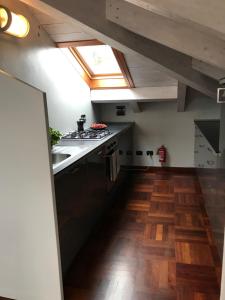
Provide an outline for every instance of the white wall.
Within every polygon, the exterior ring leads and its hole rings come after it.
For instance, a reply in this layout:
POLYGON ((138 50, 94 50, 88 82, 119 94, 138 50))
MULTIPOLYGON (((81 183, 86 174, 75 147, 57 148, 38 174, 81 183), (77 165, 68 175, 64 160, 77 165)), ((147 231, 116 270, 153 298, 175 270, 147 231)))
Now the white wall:
MULTIPOLYGON (((190 95, 186 112, 180 113, 177 112, 177 105, 175 102, 163 103, 145 103, 141 104, 142 112, 138 113, 134 113, 127 105, 127 113, 125 117, 121 116, 116 116, 116 104, 97 104, 101 106, 101 119, 105 121, 134 121, 136 124, 134 131, 134 150, 140 150, 144 151, 149 150, 156 152, 157 148, 164 144, 168 150, 169 156, 169 160, 168 165, 175 167, 194 167, 194 119, 215 119, 220 117, 220 107, 215 101, 204 96, 192 90, 190 95)), ((145 154, 144 156, 134 156, 134 165, 158 165, 158 156, 154 155, 153 160, 145 154)))
POLYGON ((50 125, 64 132, 74 129, 76 125, 76 121, 83 112, 87 115, 88 123, 91 123, 94 119, 94 114, 90 100, 90 92, 89 88, 79 75, 60 49, 57 49, 46 33, 42 29, 38 28, 38 24, 28 8, 21 3, 15 0, 2 0, 1 4, 7 6, 16 12, 24 14, 30 20, 31 31, 28 37, 24 39, 18 39, 5 34, 1 34, 0 39, 0 68, 7 72, 47 93, 47 100, 50 125))

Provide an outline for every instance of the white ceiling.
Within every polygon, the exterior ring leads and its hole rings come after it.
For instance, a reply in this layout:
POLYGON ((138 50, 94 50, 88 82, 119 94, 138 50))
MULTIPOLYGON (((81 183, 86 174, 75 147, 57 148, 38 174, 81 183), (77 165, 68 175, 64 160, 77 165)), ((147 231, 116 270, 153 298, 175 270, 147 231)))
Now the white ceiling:
MULTIPOLYGON (((124 53, 126 61, 135 85, 135 87, 169 86, 173 85, 177 85, 177 81, 163 72, 160 66, 154 62, 137 54, 128 54, 124 53)), ((69 41, 84 40, 93 39, 96 37, 88 35, 82 28, 77 26, 73 24, 63 23, 56 19, 50 16, 44 14, 36 10, 32 9, 32 11, 39 24, 40 24, 54 42, 64 42, 69 41)))

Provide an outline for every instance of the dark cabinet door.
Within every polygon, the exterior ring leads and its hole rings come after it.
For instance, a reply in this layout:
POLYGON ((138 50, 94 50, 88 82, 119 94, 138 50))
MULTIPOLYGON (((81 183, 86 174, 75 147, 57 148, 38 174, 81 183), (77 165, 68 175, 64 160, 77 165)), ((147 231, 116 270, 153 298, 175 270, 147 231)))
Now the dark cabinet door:
POLYGON ((124 133, 119 136, 118 141, 118 147, 120 154, 119 156, 120 164, 123 170, 123 166, 131 166, 133 162, 133 156, 128 154, 129 152, 132 153, 133 149, 133 128, 131 127, 124 133))
POLYGON ((57 211, 58 218, 59 236, 61 254, 62 268, 64 274, 67 271, 73 259, 83 243, 87 234, 87 230, 85 226, 85 221, 87 217, 87 211, 85 187, 86 176, 87 174, 85 161, 74 164, 55 176, 55 187, 57 211))
POLYGON ((104 210, 106 203, 107 184, 106 175, 106 159, 104 156, 104 147, 90 155, 87 159, 87 183, 88 199, 90 211, 90 223, 93 225, 97 220, 104 210))
POLYGON ((56 200, 58 220, 59 234, 62 268, 63 276, 67 272, 74 258, 88 237, 94 225, 104 209, 106 201, 106 166, 103 149, 100 149, 85 159, 67 168, 55 176, 55 186, 56 200))

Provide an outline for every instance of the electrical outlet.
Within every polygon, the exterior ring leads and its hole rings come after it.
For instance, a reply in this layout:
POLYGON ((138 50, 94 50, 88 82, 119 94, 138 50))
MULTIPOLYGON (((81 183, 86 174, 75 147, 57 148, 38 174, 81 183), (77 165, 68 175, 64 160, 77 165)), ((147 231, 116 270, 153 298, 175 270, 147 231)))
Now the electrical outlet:
POLYGON ((149 150, 145 152, 147 153, 146 154, 149 156, 153 156, 154 152, 150 150, 149 150))
POLYGON ((143 155, 143 151, 136 151, 136 155, 140 156, 143 155))

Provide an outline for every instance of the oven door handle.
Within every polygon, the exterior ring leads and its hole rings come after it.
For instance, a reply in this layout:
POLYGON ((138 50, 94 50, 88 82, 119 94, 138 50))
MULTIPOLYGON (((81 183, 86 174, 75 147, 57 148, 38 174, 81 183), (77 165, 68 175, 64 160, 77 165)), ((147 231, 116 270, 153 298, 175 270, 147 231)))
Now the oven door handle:
POLYGON ((112 156, 117 150, 117 148, 113 148, 112 150, 111 148, 110 154, 108 154, 104 155, 104 158, 108 158, 112 157, 112 156))

